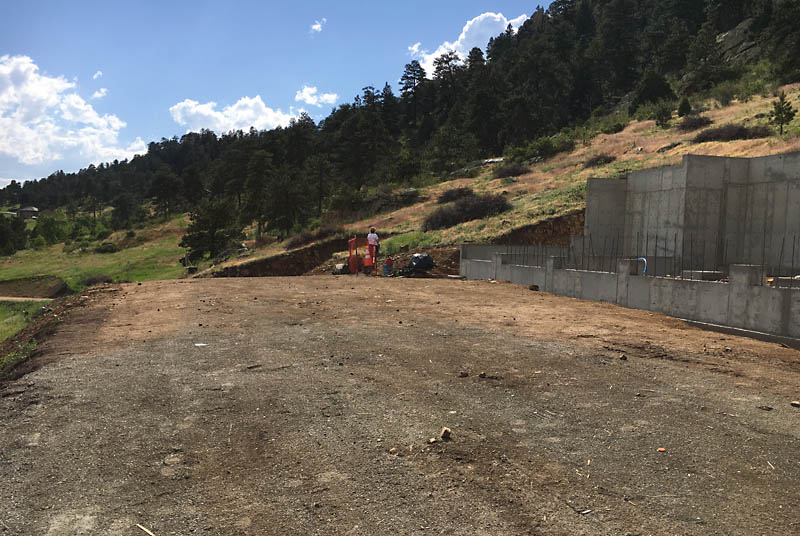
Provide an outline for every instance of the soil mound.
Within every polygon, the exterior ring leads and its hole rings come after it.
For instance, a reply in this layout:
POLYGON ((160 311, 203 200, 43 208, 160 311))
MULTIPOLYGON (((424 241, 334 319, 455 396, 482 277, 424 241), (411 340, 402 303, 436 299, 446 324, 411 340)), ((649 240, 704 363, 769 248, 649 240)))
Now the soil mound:
POLYGON ((0 296, 17 297, 48 298, 55 298, 67 295, 71 292, 65 282, 60 278, 53 276, 37 276, 35 277, 24 278, 2 281, 0 281, 0 296))
POLYGON ((348 240, 339 238, 323 242, 282 254, 224 268, 212 274, 212 277, 254 277, 277 276, 298 276, 306 273, 328 260, 334 253, 348 249, 348 240))

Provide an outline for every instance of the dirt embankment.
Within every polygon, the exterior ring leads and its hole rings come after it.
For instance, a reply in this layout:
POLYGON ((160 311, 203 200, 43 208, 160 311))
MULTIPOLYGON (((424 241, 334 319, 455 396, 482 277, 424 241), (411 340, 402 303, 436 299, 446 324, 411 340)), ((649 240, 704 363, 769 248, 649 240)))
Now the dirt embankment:
POLYGON ((571 236, 583 235, 585 219, 585 211, 576 212, 535 224, 517 228, 493 239, 491 243, 496 244, 512 244, 516 245, 533 244, 542 244, 550 246, 560 246, 569 245, 571 236))
MULTIPOLYGON (((432 256, 436 264, 435 268, 429 272, 429 276, 438 277, 459 274, 460 256, 460 248, 456 246, 447 246, 445 247, 427 247, 404 251, 391 256, 394 263, 394 269, 397 270, 407 267, 412 255, 416 253, 428 254, 432 256)), ((348 262, 346 258, 340 258, 334 257, 327 260, 304 275, 320 275, 331 274, 338 263, 348 262)), ((386 255, 380 255, 379 261, 381 266, 379 273, 382 274, 383 270, 382 266, 386 259, 386 255)))
POLYGON ((0 296, 17 297, 46 298, 54 298, 64 296, 71 292, 65 282, 59 278, 54 276, 34 276, 36 277, 23 278, 10 280, 0 281, 0 296))
POLYGON ((348 239, 336 238, 282 254, 226 267, 211 274, 211 277, 254 277, 277 276, 298 276, 307 273, 331 258, 334 253, 348 249, 348 239))
MULTIPOLYGON (((330 274, 338 263, 346 262, 347 258, 333 255, 348 250, 347 239, 332 239, 279 255, 226 267, 212 274, 212 277, 253 277, 276 276, 315 275, 330 274)), ((572 236, 583 234, 585 215, 584 210, 535 224, 515 229, 492 240, 493 244, 527 244, 568 245, 572 236)), ((393 256, 395 270, 406 267, 413 253, 426 253, 434 257, 437 267, 429 273, 434 276, 455 275, 459 273, 459 245, 424 247, 400 252, 393 256)), ((381 255, 381 266, 386 255, 381 255)))

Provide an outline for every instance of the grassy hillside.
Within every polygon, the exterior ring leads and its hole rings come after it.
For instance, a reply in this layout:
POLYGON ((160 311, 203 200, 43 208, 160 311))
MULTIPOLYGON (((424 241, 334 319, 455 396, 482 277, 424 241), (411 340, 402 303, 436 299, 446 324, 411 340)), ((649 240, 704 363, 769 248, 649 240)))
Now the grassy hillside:
MULTIPOLYGON (((761 139, 700 143, 691 142, 700 130, 684 132, 676 128, 680 120, 674 114, 668 128, 658 127, 653 120, 629 122, 620 132, 589 137, 572 150, 524 167, 516 176, 497 178, 498 169, 506 163, 483 166, 468 173, 471 178, 457 178, 419 189, 421 202, 343 225, 345 232, 361 236, 372 226, 376 226, 384 237, 384 252, 393 252, 407 245, 410 249, 474 242, 489 242, 514 230, 583 209, 585 205, 585 184, 588 177, 618 177, 635 170, 679 164, 684 154, 750 157, 800 150, 800 118, 796 118, 783 136, 773 135, 761 139), (512 209, 496 216, 470 221, 439 230, 423 232, 423 219, 440 206, 436 201, 444 191, 467 187, 479 194, 501 195, 510 202, 512 209), (587 162, 600 155, 614 161, 587 168, 587 162)), ((82 250, 60 244, 38 249, 27 249, 0 259, 0 281, 40 275, 53 275, 63 278, 72 290, 83 289, 89 279, 106 277, 113 280, 144 280, 177 278, 185 275, 185 269, 177 261, 185 252, 178 245, 187 225, 187 217, 181 214, 168 221, 137 230, 133 237, 119 231, 104 241, 116 244, 121 249, 114 253, 93 253, 94 244, 82 250)), ((734 101, 724 108, 712 99, 701 104, 702 116, 709 119, 714 127, 730 124, 750 126, 766 125, 774 97, 755 96, 746 102, 734 101)), ((263 246, 212 268, 217 269, 283 253, 291 248, 284 242, 263 246)), ((791 102, 797 107, 800 84, 784 87, 791 102)))
POLYGON ((0 342, 15 334, 20 330, 25 327, 38 309, 47 304, 50 300, 31 300, 29 301, 0 301, 0 342))
POLYGON ((185 215, 180 215, 166 222, 155 224, 137 231, 135 237, 127 237, 125 231, 115 233, 103 241, 118 244, 121 249, 114 253, 95 253, 91 250, 74 249, 61 243, 40 249, 25 249, 7 257, 0 258, 0 280, 16 279, 41 275, 54 275, 63 279, 72 290, 78 290, 86 286, 88 279, 106 277, 114 281, 123 280, 137 281, 176 278, 185 273, 185 268, 177 262, 185 252, 178 244, 186 226, 185 215))
MULTIPOLYGON (((674 112, 668 128, 659 127, 654 120, 632 120, 618 133, 597 135, 583 143, 578 143, 572 151, 562 153, 544 161, 526 166, 527 171, 517 176, 496 179, 496 172, 506 163, 497 163, 481 167, 471 178, 456 178, 420 189, 420 202, 406 207, 345 224, 344 231, 362 237, 372 225, 385 237, 383 253, 392 253, 405 246, 414 249, 470 243, 487 243, 516 229, 585 209, 585 181, 591 177, 621 177, 632 171, 679 164, 685 154, 745 157, 754 157, 800 150, 800 116, 793 121, 783 136, 773 135, 760 139, 699 143, 691 142, 702 129, 684 132, 677 128, 681 120, 674 112), (467 187, 479 194, 500 194, 510 201, 512 209, 497 216, 465 222, 445 229, 424 232, 423 219, 440 206, 436 201, 444 191, 467 187), (613 158, 612 162, 587 168, 587 161, 601 155, 613 158)), ((731 124, 749 126, 767 126, 775 97, 770 96, 755 96, 744 102, 733 101, 725 107, 712 99, 696 104, 702 111, 700 115, 712 121, 711 128, 731 124)), ((282 253, 290 249, 283 242, 250 252, 245 258, 234 259, 212 268, 204 273, 282 253)), ((796 109, 800 95, 800 83, 782 87, 796 109)))
MULTIPOLYGON (((620 133, 598 135, 585 144, 579 143, 573 151, 557 155, 545 161, 528 166, 529 172, 510 178, 493 178, 499 164, 484 168, 478 177, 456 179, 427 188, 422 193, 427 200, 418 204, 347 225, 348 230, 361 234, 372 224, 385 233, 401 233, 405 235, 391 240, 429 245, 443 245, 467 242, 487 242, 514 229, 585 208, 585 183, 589 177, 617 177, 636 170, 679 164, 685 154, 746 157, 754 157, 800 150, 800 118, 796 118, 783 136, 774 135, 767 138, 724 142, 695 143, 691 141, 700 131, 682 132, 676 128, 680 120, 675 113, 668 129, 657 127, 654 120, 630 122, 620 133), (420 232, 425 216, 437 207, 436 199, 442 192, 459 187, 470 187, 477 193, 503 194, 512 203, 513 209, 494 217, 464 223, 438 231, 420 232), (586 161, 599 155, 614 157, 613 163, 586 168, 586 161)), ((747 126, 766 125, 774 97, 757 96, 746 102, 733 102, 730 106, 720 107, 713 99, 702 104, 708 110, 701 114, 713 121, 712 127, 728 124, 741 124, 747 126)), ((800 83, 785 87, 788 96, 797 109, 800 83)))

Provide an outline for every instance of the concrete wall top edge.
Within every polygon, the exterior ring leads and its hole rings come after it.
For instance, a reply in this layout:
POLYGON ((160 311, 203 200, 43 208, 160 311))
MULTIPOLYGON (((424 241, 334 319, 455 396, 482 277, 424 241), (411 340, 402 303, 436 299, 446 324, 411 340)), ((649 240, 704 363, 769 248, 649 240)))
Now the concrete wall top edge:
POLYGON ((754 159, 751 157, 742 157, 720 156, 713 155, 691 154, 687 154, 683 156, 683 163, 693 160, 699 161, 704 159, 707 160, 717 160, 721 161, 728 160, 733 160, 748 161, 754 159))
POLYGON ((777 159, 775 160, 786 158, 800 158, 800 151, 794 151, 792 152, 782 153, 771 155, 759 156, 761 157, 743 158, 750 160, 764 160, 777 159))
POLYGON ((627 178, 609 178, 591 177, 587 179, 587 185, 591 184, 600 186, 605 185, 618 185, 627 183, 627 178))

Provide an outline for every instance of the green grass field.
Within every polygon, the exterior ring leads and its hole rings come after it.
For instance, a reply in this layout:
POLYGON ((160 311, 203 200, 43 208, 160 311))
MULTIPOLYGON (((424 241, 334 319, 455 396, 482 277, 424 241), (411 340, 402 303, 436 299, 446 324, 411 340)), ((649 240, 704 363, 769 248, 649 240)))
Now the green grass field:
POLYGON ((37 310, 49 303, 49 300, 43 301, 18 301, 10 302, 0 301, 0 342, 12 336, 25 327, 37 310))
POLYGON ((186 271, 178 262, 183 253, 183 249, 178 247, 179 238, 165 238, 154 242, 150 242, 114 253, 105 254, 72 252, 65 254, 63 244, 58 244, 39 250, 26 249, 6 258, 0 265, 0 279, 7 280, 42 275, 54 275, 63 279, 72 290, 78 290, 84 287, 87 278, 95 276, 106 276, 116 281, 121 280, 138 281, 160 279, 175 279, 186 271))
POLYGON ((184 249, 178 246, 182 233, 184 216, 180 215, 156 227, 139 231, 144 241, 140 244, 114 253, 101 253, 73 251, 67 253, 64 244, 56 244, 39 250, 33 249, 22 250, 10 256, 0 258, 0 280, 8 280, 43 275, 53 275, 61 278, 75 292, 85 287, 87 278, 105 276, 115 281, 138 281, 162 279, 174 279, 184 274, 186 269, 177 261, 184 255, 184 249), (153 235, 151 240, 146 238, 148 233, 153 235))

